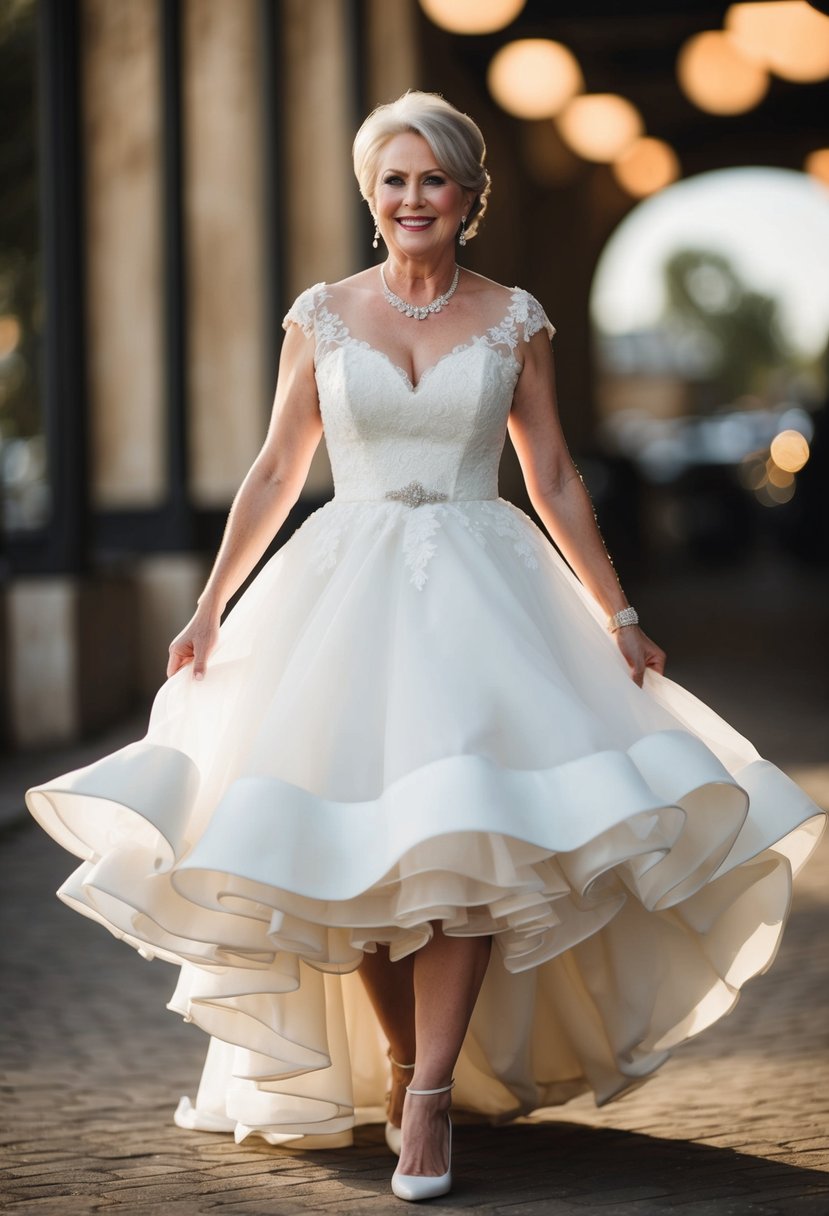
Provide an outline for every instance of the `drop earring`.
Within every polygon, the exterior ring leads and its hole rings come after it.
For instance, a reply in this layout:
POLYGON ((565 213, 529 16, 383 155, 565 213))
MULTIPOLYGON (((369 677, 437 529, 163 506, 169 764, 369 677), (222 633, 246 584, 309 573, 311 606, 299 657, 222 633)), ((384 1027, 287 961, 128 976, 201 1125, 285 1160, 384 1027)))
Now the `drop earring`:
POLYGON ((379 239, 380 235, 379 228, 379 224, 375 220, 375 227, 373 239, 372 244, 374 249, 377 249, 379 246, 379 239))
POLYGON ((462 247, 466 246, 467 242, 465 227, 466 216, 462 217, 460 232, 458 240, 459 245, 462 247))

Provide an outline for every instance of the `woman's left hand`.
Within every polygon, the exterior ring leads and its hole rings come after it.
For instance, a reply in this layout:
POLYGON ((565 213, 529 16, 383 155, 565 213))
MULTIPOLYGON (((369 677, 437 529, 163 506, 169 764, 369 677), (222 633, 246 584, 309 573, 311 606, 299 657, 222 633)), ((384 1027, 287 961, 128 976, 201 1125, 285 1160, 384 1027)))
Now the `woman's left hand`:
POLYGON ((616 630, 614 636, 618 646, 629 667, 632 679, 638 686, 642 687, 645 669, 650 668, 663 675, 667 656, 664 651, 648 638, 637 625, 627 625, 616 630))

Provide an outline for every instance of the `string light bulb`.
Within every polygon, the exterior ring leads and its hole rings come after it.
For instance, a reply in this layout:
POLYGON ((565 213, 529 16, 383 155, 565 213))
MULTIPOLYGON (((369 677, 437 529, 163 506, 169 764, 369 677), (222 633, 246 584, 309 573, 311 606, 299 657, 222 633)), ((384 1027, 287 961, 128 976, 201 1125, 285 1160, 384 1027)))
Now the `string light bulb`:
POLYGON ((746 56, 727 32, 722 30, 707 30, 694 35, 685 42, 680 50, 676 67, 678 80, 686 96, 699 108, 707 112, 721 115, 743 113, 755 107, 763 98, 768 88, 769 80, 767 71, 753 59, 746 56))
POLYGON ((503 109, 514 116, 526 119, 538 119, 554 117, 584 86, 581 70, 572 52, 562 44, 548 39, 522 39, 508 43, 498 51, 490 62, 487 73, 487 82, 491 95, 503 109))
POLYGON ((491 33, 502 29, 513 21, 524 7, 526 0, 420 0, 421 8, 433 23, 450 32, 467 35, 491 33))
POLYGON ((624 190, 633 197, 642 198, 655 193, 677 180, 680 175, 680 164, 674 149, 665 141, 651 137, 645 136, 638 139, 613 162, 612 169, 615 177, 624 190))
POLYGON ((618 94, 582 94, 573 98, 557 117, 556 123, 561 134, 572 149, 585 159, 598 162, 611 162, 644 133, 644 125, 640 113, 632 103, 618 94))

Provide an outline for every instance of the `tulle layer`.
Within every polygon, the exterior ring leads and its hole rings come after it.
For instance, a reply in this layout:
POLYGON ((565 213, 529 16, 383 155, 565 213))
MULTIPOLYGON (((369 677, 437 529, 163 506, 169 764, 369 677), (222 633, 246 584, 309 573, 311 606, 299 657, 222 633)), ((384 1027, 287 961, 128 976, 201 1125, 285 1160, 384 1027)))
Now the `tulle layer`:
POLYGON ((539 531, 518 510, 499 500, 421 506, 335 502, 317 512, 274 558, 230 614, 203 683, 182 671, 159 691, 145 740, 28 792, 29 809, 52 836, 85 861, 60 890, 61 898, 141 951, 183 966, 171 1007, 214 1037, 196 1108, 183 1104, 178 1122, 268 1136, 347 1136, 355 1106, 377 1109, 386 1086, 382 1042, 353 969, 380 942, 398 959, 427 943, 437 920, 450 935, 493 935, 496 946, 457 1072, 459 1103, 498 1118, 592 1091, 605 1102, 659 1067, 669 1049, 729 1011, 746 979, 769 966, 789 909, 792 876, 816 845, 825 817, 804 793, 704 704, 671 681, 648 672, 644 690, 633 684, 598 609, 539 531))

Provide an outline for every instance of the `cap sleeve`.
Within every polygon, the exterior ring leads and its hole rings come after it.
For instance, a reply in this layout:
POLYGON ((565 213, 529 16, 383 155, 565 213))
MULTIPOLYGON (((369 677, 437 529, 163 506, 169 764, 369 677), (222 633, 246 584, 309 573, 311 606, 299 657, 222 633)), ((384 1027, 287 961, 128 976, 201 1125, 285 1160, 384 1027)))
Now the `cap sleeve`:
POLYGON ((281 324, 286 331, 290 323, 297 325, 306 337, 311 337, 315 331, 315 323, 317 310, 320 300, 324 295, 325 283, 318 283, 303 291, 296 299, 287 312, 281 324))
POLYGON ((513 316, 524 341, 528 342, 536 333, 543 329, 547 332, 549 338, 552 339, 556 331, 538 300, 528 292, 522 289, 517 289, 513 298, 514 307, 513 316))

